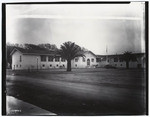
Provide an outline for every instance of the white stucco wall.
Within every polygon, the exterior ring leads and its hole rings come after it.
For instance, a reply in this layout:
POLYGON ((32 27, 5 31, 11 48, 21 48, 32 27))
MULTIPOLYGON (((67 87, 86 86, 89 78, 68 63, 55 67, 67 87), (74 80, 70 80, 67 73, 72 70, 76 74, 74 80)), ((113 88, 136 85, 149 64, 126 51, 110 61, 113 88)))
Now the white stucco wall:
MULTIPOLYGON (((20 52, 16 51, 12 56, 12 69, 15 70, 22 69, 22 62, 20 62, 20 56, 23 56, 20 52), (21 64, 21 68, 20 66, 21 64)), ((22 58, 23 60, 23 57, 22 58)))
POLYGON ((78 62, 75 62, 75 58, 72 62, 72 68, 93 68, 97 65, 99 64, 96 62, 96 57, 92 54, 90 52, 87 52, 83 55, 85 55, 84 59, 85 57, 85 62, 83 62, 83 57, 78 57, 78 62), (88 58, 90 60, 90 64, 88 67, 87 62, 88 58), (94 62, 92 62, 92 59, 94 59, 94 62), (77 65, 77 66, 76 67, 76 65, 77 65))
MULTIPOLYGON (((39 55, 24 55, 18 51, 16 51, 12 56, 12 69, 18 70, 25 69, 44 69, 59 68, 67 68, 67 61, 63 62, 61 61, 61 57, 60 57, 58 62, 55 61, 55 57, 53 60, 54 61, 48 61, 48 56, 46 56, 46 61, 41 61, 41 56, 39 55), (22 60, 20 62, 20 55, 22 60), (64 64, 64 67, 63 66, 64 64)), ((120 61, 116 62, 114 62, 114 58, 108 58, 109 60, 109 62, 104 61, 98 62, 96 62, 96 56, 89 52, 86 52, 85 55, 85 62, 83 62, 83 57, 78 57, 78 62, 75 62, 75 59, 71 61, 71 67, 74 68, 94 68, 97 64, 99 67, 103 67, 108 64, 109 64, 118 68, 126 68, 126 63, 125 61, 121 62, 120 61), (90 64, 88 67, 87 62, 88 58, 90 60, 90 64), (94 59, 94 62, 92 62, 92 59, 94 59)), ((137 68, 138 64, 141 64, 141 67, 144 68, 146 63, 144 61, 145 57, 143 56, 144 57, 139 57, 136 62, 130 61, 129 66, 129 68, 137 68)))
POLYGON ((41 61, 40 68, 43 69, 57 68, 63 67, 63 64, 65 69, 67 67, 67 63, 66 59, 65 62, 62 62, 60 57, 58 62, 54 60, 56 59, 54 58, 53 57, 53 61, 48 61, 48 56, 46 56, 46 61, 41 61), (43 66, 44 64, 44 68, 43 66))
MULTIPOLYGON (((90 65, 89 67, 88 65, 88 67, 92 68, 91 67, 95 67, 92 65, 97 65, 98 63, 96 61, 96 57, 92 54, 87 52, 86 54, 85 52, 85 56, 84 59, 85 57, 85 62, 83 62, 83 57, 78 57, 78 63, 77 61, 76 63, 74 58, 71 62, 71 67, 74 68, 87 68, 87 60, 88 59, 90 59, 90 65), (94 62, 91 61, 93 58, 94 60, 94 62)), ((45 67, 40 67, 42 68, 40 69, 54 68, 61 68, 59 67, 64 65, 65 67, 66 69, 67 67, 67 63, 66 59, 64 63, 63 61, 62 63, 61 58, 60 56, 59 62, 56 62, 54 57, 53 62, 49 62, 48 59, 48 57, 47 57, 45 62, 41 62, 41 66, 42 66, 44 63, 45 67), (50 63, 52 66, 53 67, 50 67, 50 63)))
MULTIPOLYGON (((108 58, 109 62, 103 61, 99 62, 99 66, 102 67, 103 67, 108 64, 114 66, 118 68, 126 68, 126 62, 125 61, 121 62, 119 60, 116 62, 114 62, 114 58, 108 58)), ((142 69, 143 67, 144 69, 144 63, 143 58, 139 57, 138 59, 137 57, 137 61, 130 61, 129 64, 129 68, 138 68, 138 64, 140 64, 142 69)))
POLYGON ((40 60, 41 62, 40 56, 36 55, 24 55, 23 58, 23 65, 24 67, 22 68, 27 69, 40 69, 40 60))
POLYGON ((125 60, 124 62, 123 60, 122 63, 119 59, 119 57, 117 62, 114 62, 114 58, 110 58, 112 59, 109 59, 109 63, 113 66, 114 66, 118 68, 125 68, 126 66, 125 60))
POLYGON ((40 63, 40 57, 35 55, 24 55, 21 53, 17 51, 12 55, 12 68, 13 70, 28 69, 37 69, 37 66, 39 69, 40 63), (21 62, 20 59, 20 55, 21 57, 21 62), (37 59, 38 57, 38 61, 37 63, 37 59))

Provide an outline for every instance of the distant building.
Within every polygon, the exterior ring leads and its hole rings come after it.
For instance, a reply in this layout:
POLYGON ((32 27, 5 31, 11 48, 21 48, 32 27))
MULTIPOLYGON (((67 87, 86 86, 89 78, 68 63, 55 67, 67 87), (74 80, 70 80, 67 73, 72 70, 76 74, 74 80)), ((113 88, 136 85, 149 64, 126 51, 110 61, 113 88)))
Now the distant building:
MULTIPOLYGON (((101 55, 97 55, 97 59, 98 57, 100 61, 99 63, 99 67, 103 67, 108 64, 113 66, 117 68, 126 68, 126 63, 123 58, 123 54, 118 54, 114 55, 106 55, 108 56, 104 55, 103 56, 101 55)), ((144 68, 146 67, 145 63, 146 64, 145 58, 145 54, 143 53, 133 53, 136 59, 130 61, 129 64, 129 68, 144 68)))
MULTIPOLYGON (((14 48, 12 52, 11 51, 12 59, 12 69, 15 70, 34 69, 42 69, 61 68, 66 68, 67 66, 67 62, 66 60, 61 58, 62 57, 54 52, 56 51, 44 50, 38 50, 19 48, 14 48)), ((90 68, 103 67, 108 64, 114 66, 118 68, 125 68, 126 66, 125 62, 122 57, 124 56, 122 55, 95 55, 93 52, 89 51, 85 51, 84 55, 86 56, 84 57, 78 57, 71 61, 72 63, 72 68, 90 68)), ((130 62, 129 67, 132 68, 145 68, 145 54, 143 53, 134 53, 137 59, 138 60, 132 61, 130 62)))

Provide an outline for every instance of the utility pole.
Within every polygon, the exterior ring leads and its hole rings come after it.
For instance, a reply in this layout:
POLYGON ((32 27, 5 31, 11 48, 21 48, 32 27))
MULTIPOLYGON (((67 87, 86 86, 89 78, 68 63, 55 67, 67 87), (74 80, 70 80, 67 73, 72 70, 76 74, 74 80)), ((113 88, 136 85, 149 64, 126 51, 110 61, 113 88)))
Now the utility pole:
POLYGON ((37 58, 37 72, 38 70, 38 56, 37 58))
POLYGON ((108 49, 106 44, 106 66, 108 62, 108 49))

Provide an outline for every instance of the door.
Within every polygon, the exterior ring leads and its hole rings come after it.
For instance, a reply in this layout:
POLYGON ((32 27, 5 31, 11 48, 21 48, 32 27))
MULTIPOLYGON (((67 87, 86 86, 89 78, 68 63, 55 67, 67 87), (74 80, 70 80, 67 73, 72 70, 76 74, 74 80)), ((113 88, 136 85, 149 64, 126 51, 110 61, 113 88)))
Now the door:
POLYGON ((90 59, 87 59, 87 66, 90 66, 90 59))
POLYGON ((137 68, 141 68, 141 64, 137 64, 137 68))

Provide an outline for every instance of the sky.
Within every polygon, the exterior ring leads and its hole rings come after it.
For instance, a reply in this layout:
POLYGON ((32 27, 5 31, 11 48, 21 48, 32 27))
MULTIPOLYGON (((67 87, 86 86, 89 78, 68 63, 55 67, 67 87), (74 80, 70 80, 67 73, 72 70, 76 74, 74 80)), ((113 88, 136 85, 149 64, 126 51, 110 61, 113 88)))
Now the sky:
POLYGON ((120 54, 126 51, 130 51, 136 53, 141 52, 145 52, 144 26, 144 2, 132 2, 129 4, 38 4, 6 5, 6 42, 22 44, 26 43, 35 44, 47 43, 54 44, 59 48, 63 43, 68 41, 75 42, 76 44, 89 50, 96 54, 102 55, 105 54, 120 54), (106 52, 106 46, 108 51, 106 52))

